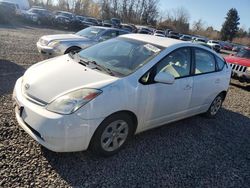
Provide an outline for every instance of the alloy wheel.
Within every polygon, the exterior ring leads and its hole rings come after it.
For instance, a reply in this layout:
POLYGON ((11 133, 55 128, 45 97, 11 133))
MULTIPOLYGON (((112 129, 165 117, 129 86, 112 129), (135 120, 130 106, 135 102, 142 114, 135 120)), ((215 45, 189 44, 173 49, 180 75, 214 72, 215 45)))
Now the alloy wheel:
POLYGON ((104 150, 110 152, 114 151, 121 147, 126 140, 128 135, 129 129, 128 123, 123 120, 116 120, 108 125, 103 132, 101 136, 101 146, 103 149, 104 150))

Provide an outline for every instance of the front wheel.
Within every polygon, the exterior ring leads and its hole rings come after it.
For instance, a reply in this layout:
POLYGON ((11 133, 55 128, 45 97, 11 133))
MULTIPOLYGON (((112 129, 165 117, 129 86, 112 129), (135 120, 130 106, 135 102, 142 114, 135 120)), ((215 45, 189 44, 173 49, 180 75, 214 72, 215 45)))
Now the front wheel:
POLYGON ((217 114, 221 107, 223 102, 223 98, 221 94, 217 96, 213 101, 210 107, 206 113, 206 116, 209 117, 213 117, 217 114))
POLYGON ((116 153, 124 147, 127 142, 128 139, 132 136, 133 132, 133 122, 130 116, 126 114, 116 114, 109 117, 102 122, 95 133, 91 141, 91 145, 90 146, 93 152, 99 155, 106 156, 110 156, 116 153))

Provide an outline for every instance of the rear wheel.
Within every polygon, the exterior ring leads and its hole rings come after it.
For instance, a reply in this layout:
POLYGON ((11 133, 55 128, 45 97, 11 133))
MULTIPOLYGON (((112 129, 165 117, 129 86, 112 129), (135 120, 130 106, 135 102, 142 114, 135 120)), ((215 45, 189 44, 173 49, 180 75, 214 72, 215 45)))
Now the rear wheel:
POLYGON ((116 114, 109 117, 102 122, 95 133, 91 141, 91 145, 90 146, 93 152, 99 155, 106 156, 110 156, 116 153, 124 147, 127 142, 127 141, 133 134, 133 122, 130 116, 126 114, 116 114))
POLYGON ((219 94, 213 101, 210 107, 206 113, 206 116, 209 117, 213 117, 217 114, 221 107, 223 102, 223 98, 222 94, 219 94))

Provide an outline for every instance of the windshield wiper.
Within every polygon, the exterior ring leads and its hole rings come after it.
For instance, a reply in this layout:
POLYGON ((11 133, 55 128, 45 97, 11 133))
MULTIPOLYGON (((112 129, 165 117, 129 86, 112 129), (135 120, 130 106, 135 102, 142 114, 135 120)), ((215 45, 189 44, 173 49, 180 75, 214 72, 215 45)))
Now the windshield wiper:
POLYGON ((94 61, 91 61, 87 59, 81 58, 80 58, 78 63, 84 66, 89 66, 89 68, 92 68, 97 69, 101 71, 105 71, 107 73, 112 76, 114 76, 113 72, 108 68, 105 67, 98 64, 94 61))
POLYGON ((94 61, 89 61, 88 64, 92 64, 96 67, 92 67, 102 71, 104 71, 109 74, 109 75, 114 76, 113 72, 108 68, 105 67, 100 65, 101 64, 98 64, 94 61))

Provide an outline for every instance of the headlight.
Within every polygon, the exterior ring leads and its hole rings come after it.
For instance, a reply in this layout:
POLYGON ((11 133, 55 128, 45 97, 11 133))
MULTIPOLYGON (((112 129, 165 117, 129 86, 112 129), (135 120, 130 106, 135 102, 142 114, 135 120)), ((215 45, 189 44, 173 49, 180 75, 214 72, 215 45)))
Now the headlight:
POLYGON ((61 114, 70 114, 74 112, 87 103, 98 96, 98 95, 102 93, 102 91, 97 89, 90 89, 85 88, 77 90, 76 90, 59 97, 53 101, 49 104, 48 104, 46 108, 47 110, 61 114))
POLYGON ((59 41, 55 40, 51 42, 47 45, 50 47, 55 47, 59 45, 61 43, 59 41))

